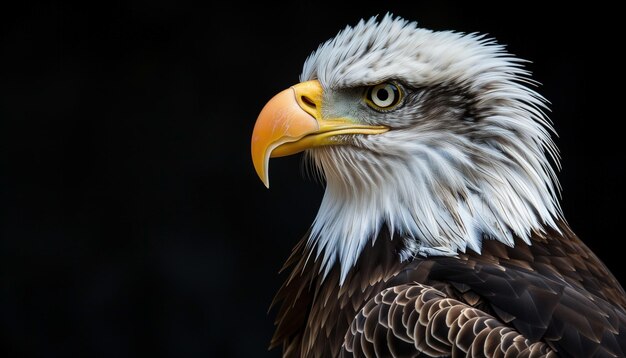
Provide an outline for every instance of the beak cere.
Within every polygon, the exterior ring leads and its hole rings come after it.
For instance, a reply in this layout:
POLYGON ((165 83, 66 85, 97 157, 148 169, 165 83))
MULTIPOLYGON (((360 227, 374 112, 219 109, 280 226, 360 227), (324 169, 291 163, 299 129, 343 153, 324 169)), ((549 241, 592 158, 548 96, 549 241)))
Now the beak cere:
POLYGON ((313 80, 295 85, 281 92, 272 98, 264 107, 258 117, 252 134, 251 147, 252 160, 257 174, 268 188, 269 186, 269 178, 268 167, 270 157, 277 157, 295 154, 309 148, 342 143, 329 138, 342 134, 376 134, 386 132, 388 128, 381 126, 373 126, 360 124, 348 118, 334 118, 324 119, 321 112, 323 89, 319 81, 313 80))

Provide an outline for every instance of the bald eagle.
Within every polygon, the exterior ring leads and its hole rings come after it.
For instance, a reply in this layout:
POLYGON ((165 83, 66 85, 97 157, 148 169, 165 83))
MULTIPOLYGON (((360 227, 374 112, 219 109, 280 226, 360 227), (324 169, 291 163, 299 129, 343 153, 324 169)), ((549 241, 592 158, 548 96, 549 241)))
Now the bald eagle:
POLYGON ((419 28, 417 24, 388 14, 349 26, 314 51, 304 64, 299 83, 278 94, 261 110, 252 134, 251 152, 255 170, 267 187, 269 158, 302 152, 325 180, 326 188, 317 216, 305 237, 297 244, 285 265, 291 272, 277 294, 272 306, 278 307, 275 333, 270 347, 282 346, 285 357, 375 356, 382 357, 501 356, 514 357, 623 357, 626 353, 626 294, 616 279, 596 255, 572 232, 565 220, 557 197, 560 191, 554 167, 558 167, 558 152, 551 138, 553 128, 545 113, 546 101, 528 85, 534 84, 522 61, 485 36, 419 28))

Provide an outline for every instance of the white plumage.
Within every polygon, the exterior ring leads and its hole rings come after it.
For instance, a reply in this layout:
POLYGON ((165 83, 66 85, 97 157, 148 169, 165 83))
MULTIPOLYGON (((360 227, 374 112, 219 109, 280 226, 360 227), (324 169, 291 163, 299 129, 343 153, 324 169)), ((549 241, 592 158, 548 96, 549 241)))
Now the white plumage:
POLYGON ((520 60, 506 53, 504 47, 481 35, 450 32, 435 32, 418 28, 416 23, 386 15, 379 22, 374 18, 344 29, 336 37, 320 46, 306 61, 300 79, 304 81, 318 79, 324 89, 323 115, 330 118, 348 115, 368 124, 385 124, 393 130, 374 136, 352 136, 342 139, 352 145, 316 147, 307 151, 308 156, 326 179, 327 187, 308 244, 316 253, 325 274, 335 265, 340 265, 342 282, 363 249, 383 226, 404 238, 407 249, 399 253, 401 261, 416 255, 453 255, 471 249, 480 253, 482 239, 495 239, 512 247, 514 235, 529 243, 532 231, 542 232, 544 227, 557 228, 556 221, 563 219, 556 196, 559 188, 551 160, 558 166, 558 153, 549 135, 553 128, 544 113, 545 100, 527 85, 532 84, 520 60), (397 110, 375 114, 362 108, 361 93, 354 88, 395 80, 414 94, 397 110), (443 98, 450 103, 430 104, 443 98))

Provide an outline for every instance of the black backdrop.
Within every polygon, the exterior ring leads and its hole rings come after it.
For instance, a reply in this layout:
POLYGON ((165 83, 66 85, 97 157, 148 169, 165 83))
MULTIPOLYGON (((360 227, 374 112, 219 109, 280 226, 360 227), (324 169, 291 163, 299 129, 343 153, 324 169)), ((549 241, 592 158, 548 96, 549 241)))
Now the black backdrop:
POLYGON ((623 236, 624 166, 621 134, 617 127, 623 120, 623 85, 612 88, 622 80, 623 60, 612 50, 624 43, 609 17, 616 9, 597 7, 572 7, 550 10, 538 4, 508 10, 504 5, 413 1, 411 5, 371 6, 353 4, 343 11, 332 4, 296 1, 271 9, 267 5, 252 7, 235 2, 212 6, 144 1, 69 6, 58 2, 1 11, 2 32, 0 82, 0 333, 2 356, 97 356, 118 357, 143 355, 187 357, 226 356, 279 356, 278 350, 267 352, 274 316, 266 311, 283 277, 277 273, 295 243, 312 222, 323 192, 322 186, 301 177, 300 156, 271 161, 271 190, 266 190, 255 175, 249 156, 249 138, 258 112, 272 95, 296 82, 305 56, 347 24, 390 11, 430 28, 489 33, 516 54, 533 62, 527 66, 542 85, 538 90, 550 100, 563 160, 562 180, 564 211, 572 227, 625 283, 620 245, 623 236))

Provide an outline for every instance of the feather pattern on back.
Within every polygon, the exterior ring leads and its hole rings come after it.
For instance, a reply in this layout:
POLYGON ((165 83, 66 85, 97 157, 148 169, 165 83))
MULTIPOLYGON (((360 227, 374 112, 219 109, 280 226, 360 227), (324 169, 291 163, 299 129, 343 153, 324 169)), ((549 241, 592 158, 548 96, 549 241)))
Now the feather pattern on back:
POLYGON ((436 349, 454 357, 476 349, 471 343, 475 338, 491 342, 485 349, 505 349, 495 356, 501 356, 509 349, 517 349, 521 352, 555 352, 559 355, 577 357, 610 356, 621 357, 626 355, 626 293, 601 261, 561 222, 558 232, 549 228, 544 236, 533 235, 530 246, 516 238, 516 247, 511 247, 497 241, 486 241, 481 254, 472 251, 455 257, 427 257, 401 263, 395 259, 401 241, 389 238, 385 229, 374 245, 365 248, 355 267, 346 277, 344 285, 339 285, 340 270, 336 266, 323 281, 318 274, 319 263, 306 262, 307 252, 304 238, 296 247, 285 268, 293 271, 277 295, 273 306, 280 305, 272 347, 282 345, 285 357, 320 357, 339 356, 343 349, 360 356, 378 346, 379 356, 391 356, 390 350, 426 352, 423 356, 439 356, 436 349), (407 305, 410 298, 411 302, 436 300, 429 304, 445 310, 446 320, 431 320, 433 316, 421 316, 419 307, 407 305), (431 334, 451 331, 455 341, 468 343, 458 347, 446 340, 434 342, 431 334), (467 319, 473 319, 479 330, 458 326, 467 319), (516 341, 514 348, 503 339, 504 335, 516 341), (436 330, 432 328, 435 323, 447 325, 436 330), (377 309, 379 316, 372 316, 371 309, 377 309), (407 339, 406 332, 410 327, 411 336, 407 339), (407 310, 401 313, 392 310, 407 310))

